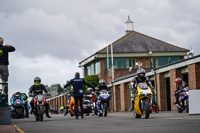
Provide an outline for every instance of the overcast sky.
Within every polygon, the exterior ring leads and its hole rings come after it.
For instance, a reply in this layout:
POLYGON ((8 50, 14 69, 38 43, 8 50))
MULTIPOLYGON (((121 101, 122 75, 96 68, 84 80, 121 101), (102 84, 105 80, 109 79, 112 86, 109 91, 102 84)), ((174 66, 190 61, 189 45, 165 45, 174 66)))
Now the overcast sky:
POLYGON ((15 1, 11 0, 0 0, 0 36, 4 37, 4 44, 10 44, 16 47, 16 51, 14 53, 10 53, 10 61, 9 70, 10 74, 9 81, 9 92, 10 94, 17 90, 28 92, 28 88, 33 84, 34 77, 38 76, 42 78, 42 83, 50 85, 55 83, 59 83, 62 85, 68 80, 74 77, 74 73, 78 71, 82 73, 82 69, 78 68, 78 63, 98 50, 104 47, 110 42, 115 40, 125 35, 124 23, 129 15, 134 24, 134 30, 139 32, 156 38, 176 45, 185 48, 189 49, 192 47, 196 55, 200 53, 199 43, 200 41, 200 21, 199 17, 200 11, 200 0, 102 0, 100 1, 94 0, 19 0, 15 1), (112 36, 110 32, 112 29, 112 36))

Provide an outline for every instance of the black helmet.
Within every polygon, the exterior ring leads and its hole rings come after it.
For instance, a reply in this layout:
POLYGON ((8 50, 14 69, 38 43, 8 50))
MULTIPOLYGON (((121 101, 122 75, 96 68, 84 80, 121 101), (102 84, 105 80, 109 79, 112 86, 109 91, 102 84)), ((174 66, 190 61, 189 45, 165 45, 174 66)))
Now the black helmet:
POLYGON ((105 84, 105 80, 104 79, 100 79, 99 82, 100 85, 102 83, 105 84))
MULTIPOLYGON (((143 68, 139 68, 137 71, 137 76, 140 77, 141 77, 140 74, 144 74, 144 77, 146 72, 143 68)), ((142 77, 143 77, 143 76, 142 75, 142 77)))

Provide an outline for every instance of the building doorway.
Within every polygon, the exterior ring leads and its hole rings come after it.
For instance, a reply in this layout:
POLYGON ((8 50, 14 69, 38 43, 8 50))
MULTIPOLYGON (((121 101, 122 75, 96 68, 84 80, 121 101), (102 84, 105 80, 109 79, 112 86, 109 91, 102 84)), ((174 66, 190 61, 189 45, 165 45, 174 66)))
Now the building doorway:
POLYGON ((182 74, 183 80, 184 81, 187 83, 188 86, 188 73, 184 73, 182 74))
POLYGON ((171 111, 171 100, 170 87, 170 78, 165 78, 165 82, 166 86, 165 84, 166 88, 166 97, 167 107, 167 111, 171 111))

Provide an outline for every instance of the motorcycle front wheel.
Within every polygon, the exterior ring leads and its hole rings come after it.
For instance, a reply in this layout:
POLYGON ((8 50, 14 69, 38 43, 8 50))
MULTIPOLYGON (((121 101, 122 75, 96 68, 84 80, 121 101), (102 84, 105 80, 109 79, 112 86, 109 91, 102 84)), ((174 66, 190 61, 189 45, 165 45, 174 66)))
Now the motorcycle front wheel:
POLYGON ((185 100, 186 103, 186 107, 185 105, 186 111, 186 113, 189 113, 189 100, 187 98, 186 101, 185 100))
POLYGON ((44 110, 42 109, 40 109, 39 115, 40 121, 43 121, 44 110))
POLYGON ((144 102, 144 108, 143 113, 145 118, 148 119, 150 115, 150 109, 149 102, 150 101, 146 100, 144 102))
POLYGON ((108 107, 107 103, 104 103, 103 107, 104 105, 103 109, 104 117, 108 116, 107 115, 107 111, 108 107))

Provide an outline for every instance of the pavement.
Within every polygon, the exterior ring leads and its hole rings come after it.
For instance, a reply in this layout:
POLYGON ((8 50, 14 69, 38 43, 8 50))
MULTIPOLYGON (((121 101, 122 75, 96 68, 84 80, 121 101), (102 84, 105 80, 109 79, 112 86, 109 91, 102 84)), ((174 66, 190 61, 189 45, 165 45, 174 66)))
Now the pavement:
POLYGON ((18 133, 15 126, 13 125, 0 125, 0 133, 18 133))
POLYGON ((51 114, 52 118, 48 118, 44 117, 44 121, 40 122, 36 122, 34 117, 32 114, 28 120, 27 118, 21 119, 13 119, 12 124, 16 125, 22 132, 29 133, 33 133, 37 132, 44 133, 82 133, 110 133, 115 132, 113 133, 132 132, 141 133, 145 132, 152 133, 150 132, 159 133, 175 133, 179 132, 184 133, 200 133, 200 115, 190 115, 184 112, 179 114, 177 111, 168 111, 170 112, 164 111, 166 112, 152 113, 149 119, 143 119, 145 118, 138 119, 134 118, 132 112, 122 112, 108 113, 108 117, 91 116, 87 116, 83 119, 79 118, 78 120, 68 114, 67 116, 63 116, 63 114, 58 114, 52 115, 51 114))

